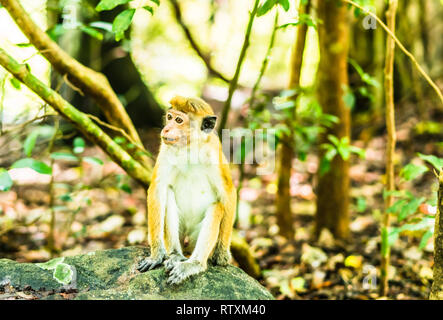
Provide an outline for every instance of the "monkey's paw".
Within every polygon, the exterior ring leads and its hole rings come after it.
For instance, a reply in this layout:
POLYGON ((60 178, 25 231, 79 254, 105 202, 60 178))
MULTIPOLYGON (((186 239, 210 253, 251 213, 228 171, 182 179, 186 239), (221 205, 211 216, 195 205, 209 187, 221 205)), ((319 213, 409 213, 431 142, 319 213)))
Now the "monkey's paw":
POLYGON ((138 271, 143 272, 150 270, 152 270, 158 266, 161 265, 165 258, 165 255, 160 255, 160 256, 155 258, 151 257, 148 257, 142 260, 139 264, 137 268, 138 271))
POLYGON ((169 274, 169 278, 167 280, 167 284, 172 285, 179 284, 191 276, 203 272, 206 268, 200 262, 196 261, 188 261, 190 260, 182 262, 178 262, 173 268, 169 274))
POLYGON ((177 253, 173 253, 168 256, 170 257, 166 259, 164 263, 165 269, 166 272, 168 273, 179 263, 186 260, 186 258, 181 254, 177 253))
POLYGON ((231 254, 229 250, 215 250, 215 251, 211 258, 210 257, 210 262, 212 265, 225 266, 229 264, 231 260, 231 254))

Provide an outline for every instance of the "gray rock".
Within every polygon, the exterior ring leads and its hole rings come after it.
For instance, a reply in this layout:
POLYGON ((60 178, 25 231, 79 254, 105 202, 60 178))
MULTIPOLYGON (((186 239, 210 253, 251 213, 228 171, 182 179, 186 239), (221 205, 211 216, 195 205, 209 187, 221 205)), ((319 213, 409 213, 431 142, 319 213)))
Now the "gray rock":
POLYGON ((147 256, 150 252, 144 247, 126 247, 126 248, 98 251, 65 258, 61 261, 56 260, 42 265, 29 263, 19 263, 6 259, 0 259, 0 288, 10 285, 17 290, 30 289, 41 292, 55 292, 55 294, 45 295, 46 299, 58 299, 63 298, 57 293, 65 291, 72 292, 73 288, 77 293, 74 299, 117 299, 121 300, 134 299, 188 299, 192 300, 209 299, 224 299, 228 300, 243 299, 255 300, 264 299, 273 299, 272 295, 257 281, 235 266, 230 265, 226 267, 210 266, 206 272, 192 277, 179 285, 171 286, 166 284, 167 277, 163 267, 144 273, 137 272, 136 267, 141 258, 147 256), (58 264, 63 264, 57 269, 58 264))

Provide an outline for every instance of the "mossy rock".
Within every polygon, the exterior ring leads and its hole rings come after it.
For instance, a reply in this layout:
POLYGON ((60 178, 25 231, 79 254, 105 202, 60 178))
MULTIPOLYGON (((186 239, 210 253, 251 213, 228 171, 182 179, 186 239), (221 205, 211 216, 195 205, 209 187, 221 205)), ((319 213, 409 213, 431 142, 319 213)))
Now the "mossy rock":
POLYGON ((0 259, 0 288, 10 286, 18 290, 32 290, 38 292, 54 292, 44 295, 45 299, 59 299, 63 297, 57 293, 64 292, 76 292, 72 297, 76 299, 116 299, 120 300, 135 299, 188 299, 192 300, 209 299, 224 299, 228 300, 243 299, 255 300, 262 299, 273 299, 272 295, 254 279, 238 268, 231 265, 226 267, 210 266, 206 272, 192 277, 179 285, 171 286, 166 284, 167 277, 163 267, 142 274, 136 270, 136 266, 142 257, 148 256, 149 251, 144 247, 127 247, 126 248, 98 251, 76 256, 55 259, 43 264, 19 263, 6 259, 0 259))

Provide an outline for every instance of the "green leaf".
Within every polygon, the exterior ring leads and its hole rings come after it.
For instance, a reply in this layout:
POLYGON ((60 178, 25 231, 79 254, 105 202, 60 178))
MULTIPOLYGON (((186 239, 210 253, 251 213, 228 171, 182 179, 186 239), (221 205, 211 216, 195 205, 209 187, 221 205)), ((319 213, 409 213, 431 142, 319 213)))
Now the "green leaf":
POLYGON ((73 200, 70 193, 69 193, 62 195, 58 198, 61 200, 65 202, 72 202, 73 200))
POLYGON ((327 136, 329 141, 331 141, 337 148, 340 144, 340 140, 335 136, 331 134, 330 134, 327 136))
POLYGON ((83 157, 82 160, 91 164, 102 165, 103 165, 103 161, 100 159, 93 157, 83 157))
POLYGON ((264 15, 265 14, 275 6, 273 5, 276 5, 278 0, 267 0, 258 8, 257 12, 257 16, 259 17, 264 15))
POLYGON ((53 276, 58 282, 66 285, 70 283, 72 283, 71 282, 73 278, 73 272, 69 264, 64 263, 60 263, 58 264, 57 264, 53 274, 53 276))
POLYGON ((101 0, 98 4, 95 9, 98 11, 112 10, 114 8, 119 5, 125 4, 131 1, 132 0, 101 0))
POLYGON ((44 163, 44 162, 40 161, 30 158, 25 158, 17 161, 10 167, 13 168, 28 168, 28 167, 34 170, 39 173, 44 174, 51 174, 53 169, 44 163))
POLYGON ((287 13, 288 9, 289 11, 290 5, 289 0, 280 0, 278 1, 279 3, 287 13))
POLYGON ((365 198, 364 197, 361 197, 357 198, 357 212, 359 212, 360 213, 365 211, 367 207, 367 203, 365 198))
POLYGON ((417 210, 418 208, 426 199, 422 197, 423 198, 415 198, 411 200, 411 201, 404 205, 403 206, 400 210, 398 217, 398 221, 402 221, 403 220, 410 215, 414 214, 417 210))
POLYGON ((50 154, 50 158, 51 158, 55 160, 74 161, 78 161, 79 159, 78 157, 69 153, 59 152, 54 152, 50 154))
POLYGON ((18 90, 20 89, 21 85, 20 81, 14 77, 10 79, 10 81, 13 87, 18 90))
POLYGON ((355 96, 352 91, 348 88, 345 92, 343 96, 343 100, 345 104, 348 108, 352 110, 354 108, 356 100, 355 96))
POLYGON ((396 214, 399 213, 402 208, 407 204, 408 200, 406 199, 400 199, 393 203, 393 205, 389 207, 386 211, 388 212, 386 213, 392 213, 396 214))
POLYGON ((33 148, 34 148, 39 134, 38 130, 35 130, 28 135, 24 142, 23 146, 25 155, 28 157, 30 157, 32 153, 33 148))
POLYGON ((84 151, 85 147, 85 143, 84 139, 80 137, 76 137, 73 142, 73 152, 77 154, 82 153, 84 151))
POLYGON ((419 249, 422 250, 427 244, 429 240, 433 235, 433 231, 431 230, 427 230, 429 231, 426 231, 422 237, 422 238, 419 245, 419 249))
POLYGON ((91 27, 87 26, 81 26, 80 29, 84 32, 92 37, 101 41, 102 39, 103 41, 103 34, 97 30, 91 27))
POLYGON ((0 191, 7 191, 12 187, 13 183, 13 182, 8 172, 4 168, 0 168, 0 191))
POLYGON ((150 6, 143 6, 143 10, 144 9, 151 13, 152 16, 154 13, 153 8, 150 6))
POLYGON ((120 184, 119 187, 120 189, 129 194, 132 194, 132 190, 130 186, 128 184, 124 183, 122 184, 120 184))
POLYGON ((113 32, 112 29, 112 24, 108 22, 101 21, 97 21, 89 24, 90 27, 103 30, 109 32, 113 32))
POLYGON ((404 178, 405 180, 409 181, 414 179, 426 172, 428 171, 428 167, 421 165, 415 165, 411 163, 407 165, 400 171, 400 176, 404 178))
POLYGON ((418 156, 423 160, 426 161, 432 165, 433 165, 435 169, 439 172, 441 169, 442 171, 443 163, 443 159, 437 157, 433 155, 426 155, 419 153, 418 152, 418 156))
POLYGON ((135 11, 135 9, 127 9, 122 12, 114 19, 113 26, 113 30, 116 34, 115 37, 116 41, 117 41, 121 40, 124 36, 124 32, 128 29, 132 21, 135 11))
POLYGON ((158 0, 149 0, 159 6, 160 5, 160 1, 158 0))
POLYGON ((47 270, 51 270, 55 269, 57 265, 63 262, 65 258, 63 257, 58 257, 60 258, 55 258, 44 263, 36 263, 37 266, 43 269, 47 270))
POLYGON ((278 111, 279 110, 287 109, 295 107, 295 101, 291 100, 290 101, 286 101, 275 105, 275 107, 278 111))
POLYGON ((323 157, 320 162, 319 167, 319 175, 322 176, 330 170, 331 162, 327 159, 324 157, 323 157))

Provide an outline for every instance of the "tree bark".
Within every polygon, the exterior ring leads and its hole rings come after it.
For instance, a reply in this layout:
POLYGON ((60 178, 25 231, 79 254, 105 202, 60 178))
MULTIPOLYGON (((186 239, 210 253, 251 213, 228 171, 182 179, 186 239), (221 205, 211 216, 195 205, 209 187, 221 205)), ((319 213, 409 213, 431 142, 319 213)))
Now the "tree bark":
MULTIPOLYGON (((290 180, 292 168, 292 161, 295 155, 294 148, 294 136, 292 128, 293 124, 296 119, 296 110, 297 106, 295 106, 286 124, 291 129, 290 134, 285 134, 282 138, 281 142, 278 148, 277 181, 278 191, 276 194, 276 209, 277 223, 279 227, 279 234, 289 239, 293 239, 295 234, 293 225, 293 221, 291 205, 290 186, 290 180)), ((300 87, 300 80, 302 64, 308 26, 304 23, 297 26, 297 34, 292 56, 290 75, 289 89, 296 89, 300 87)), ((309 12, 310 2, 305 5, 300 1, 299 12, 299 16, 309 12)), ((290 99, 296 100, 297 96, 295 95, 290 99)))
MULTIPOLYGON (((389 192, 395 190, 394 160, 396 139, 395 123, 394 94, 394 81, 393 76, 395 49, 395 41, 388 36, 386 46, 386 55, 384 76, 385 78, 384 82, 386 110, 387 141, 386 150, 386 182, 385 189, 389 192)), ((387 239, 390 225, 390 215, 386 210, 393 205, 393 199, 392 195, 388 195, 385 199, 385 210, 382 229, 382 235, 385 239, 382 243, 381 272, 381 277, 380 294, 384 296, 388 294, 388 272, 390 256, 390 250, 387 239)), ((394 35, 395 33, 395 19, 397 7, 397 0, 390 0, 388 9, 386 13, 387 19, 387 25, 394 35)))
POLYGON ((443 170, 441 170, 438 177, 439 181, 439 187, 437 201, 437 211, 435 219, 434 238, 434 258, 433 281, 430 297, 431 300, 443 300, 443 214, 443 170))
MULTIPOLYGON (((328 143, 327 135, 331 134, 340 139, 344 137, 350 137, 350 108, 344 104, 344 90, 348 85, 347 61, 349 42, 348 31, 349 27, 348 18, 348 11, 345 5, 336 0, 320 0, 317 7, 318 17, 324 22, 319 27, 320 61, 318 75, 318 97, 324 113, 331 114, 339 118, 339 123, 327 129, 320 139, 320 143, 328 143)), ((337 238, 347 238, 349 233, 349 162, 337 155, 332 161, 328 172, 318 177, 316 222, 315 235, 319 236, 322 229, 326 228, 337 238)), ((320 160, 324 155, 324 149, 319 154, 320 160)))

